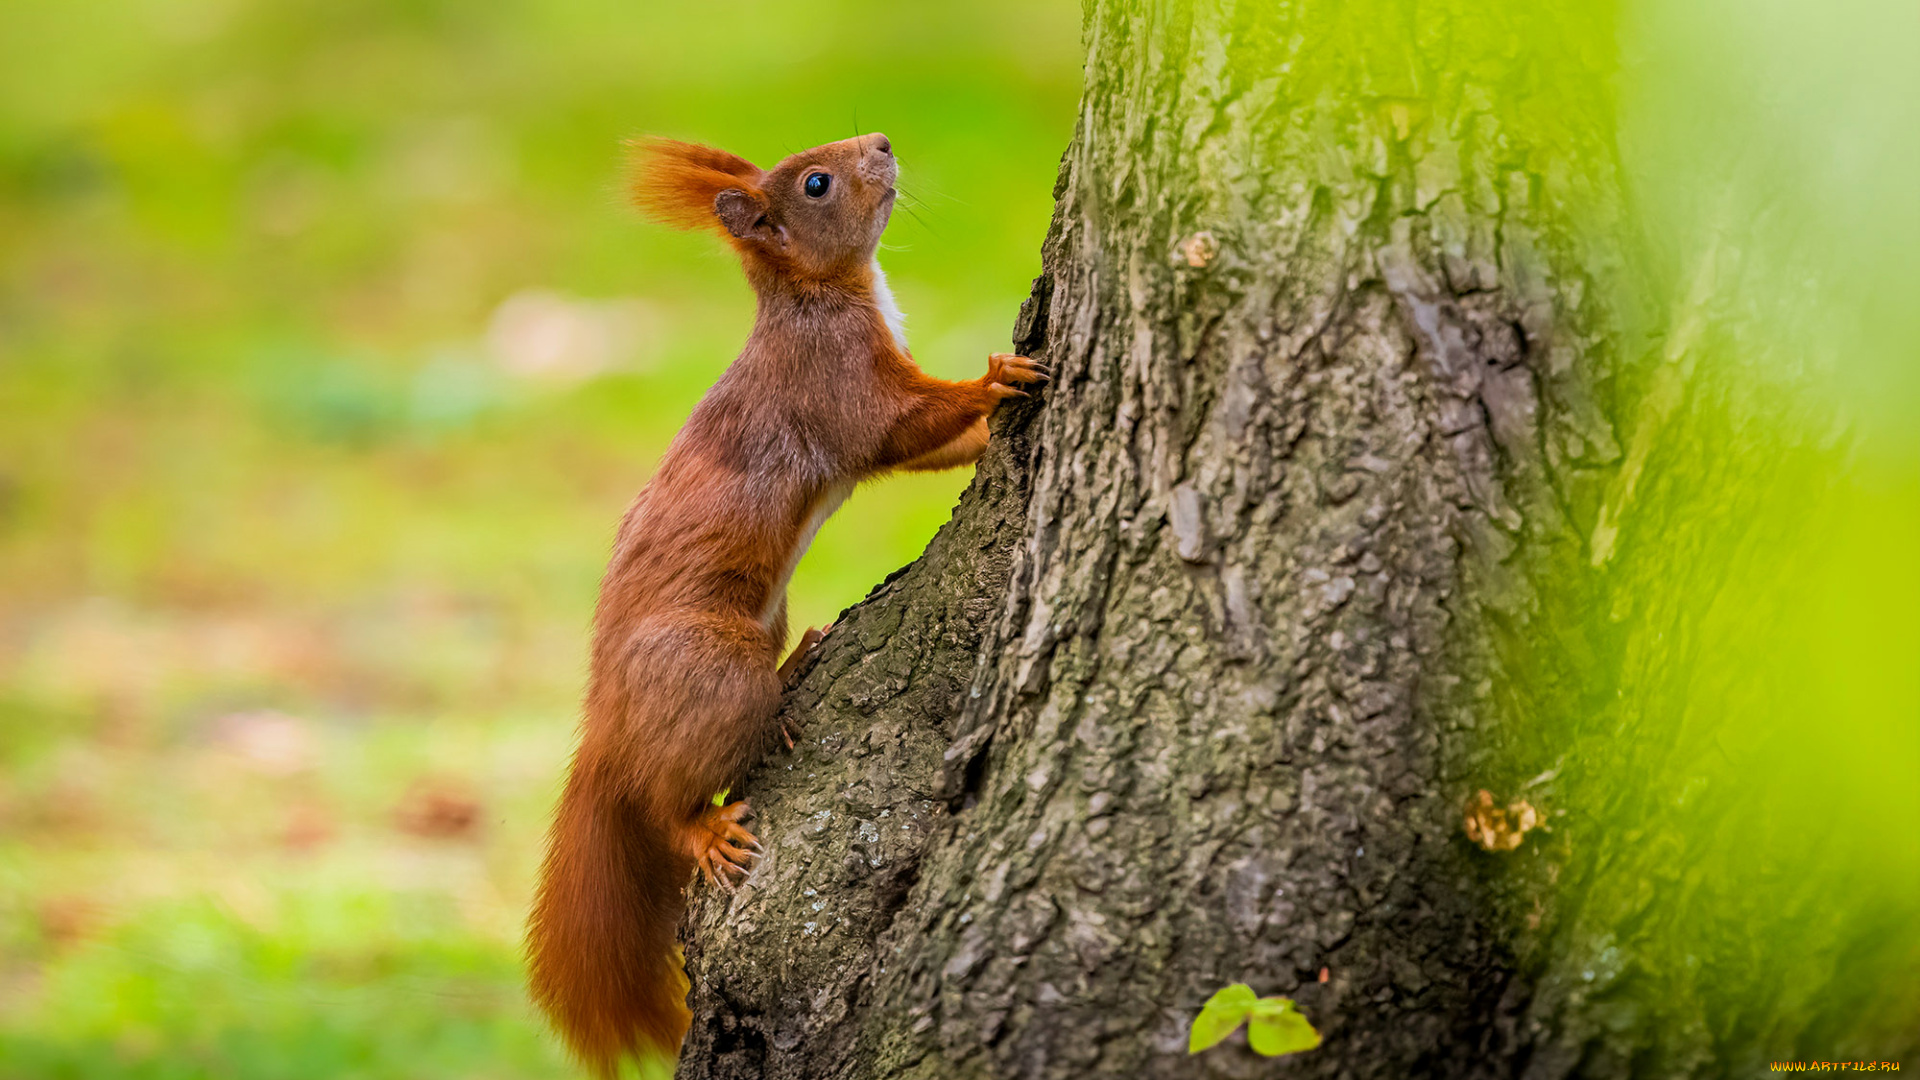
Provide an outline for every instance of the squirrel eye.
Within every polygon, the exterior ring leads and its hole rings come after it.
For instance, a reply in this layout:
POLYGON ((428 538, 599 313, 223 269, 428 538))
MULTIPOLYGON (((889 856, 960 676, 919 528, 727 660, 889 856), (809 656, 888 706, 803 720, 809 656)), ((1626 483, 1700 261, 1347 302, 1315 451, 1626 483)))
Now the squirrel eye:
POLYGON ((804 185, 805 192, 811 198, 822 198, 827 192, 830 185, 830 177, 823 173, 812 173, 806 179, 804 185))

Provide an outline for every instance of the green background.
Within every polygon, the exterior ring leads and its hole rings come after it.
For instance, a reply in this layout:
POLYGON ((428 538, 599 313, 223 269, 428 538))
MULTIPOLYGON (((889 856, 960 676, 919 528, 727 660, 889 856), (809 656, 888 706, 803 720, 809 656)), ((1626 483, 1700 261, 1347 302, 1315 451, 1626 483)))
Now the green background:
MULTIPOLYGON (((615 520, 682 419, 746 337, 752 298, 716 241, 645 225, 622 205, 620 140, 644 132, 709 141, 761 161, 860 131, 885 130, 902 158, 904 198, 882 254, 925 368, 959 378, 1002 347, 1033 274, 1080 82, 1074 4, 849 2, 692 4, 73 0, 0 8, 0 1077, 513 1077, 569 1074, 521 992, 516 949, 542 831, 572 737, 591 604, 615 520)), ((1621 528, 1546 557, 1541 626, 1514 634, 1498 698, 1521 722, 1488 734, 1479 784, 1535 799, 1558 824, 1513 860, 1555 858, 1556 921, 1536 939, 1516 914, 1522 963, 1548 1000, 1602 1001, 1583 1015, 1625 1029, 1653 1015, 1672 1064, 1789 1045, 1835 1060, 1910 1045, 1920 994, 1920 130, 1920 7, 1881 0, 1697 0, 1544 4, 1527 0, 1301 0, 1296 22, 1321 34, 1294 91, 1358 65, 1376 85, 1323 87, 1389 111, 1488 65, 1519 72, 1493 104, 1535 152, 1543 196, 1596 256, 1585 262, 1611 320, 1600 408, 1621 445, 1587 497, 1621 528)), ((827 526, 793 582, 794 625, 821 624, 922 548, 967 478, 957 473, 870 485, 827 526)))
MULTIPOLYGON (((922 366, 945 377, 973 377, 1007 340, 1038 259, 1078 91, 1078 9, 1072 4, 728 3, 84 0, 0 8, 0 1077, 513 1077, 569 1074, 522 995, 517 946, 544 823, 574 732, 590 609, 615 522, 683 418, 747 336, 753 298, 721 244, 645 224, 623 203, 621 140, 649 132, 715 143, 767 166, 788 152, 866 131, 886 131, 901 157, 903 199, 882 253, 922 366)), ((794 627, 825 622, 925 546, 967 480, 964 472, 877 482, 857 494, 821 535, 792 585, 794 627)))

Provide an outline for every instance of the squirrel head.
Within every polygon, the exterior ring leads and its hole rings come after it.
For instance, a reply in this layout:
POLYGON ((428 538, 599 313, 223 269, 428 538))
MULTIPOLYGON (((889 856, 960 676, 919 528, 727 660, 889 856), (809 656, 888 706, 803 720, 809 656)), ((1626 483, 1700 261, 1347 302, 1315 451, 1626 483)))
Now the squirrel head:
POLYGON ((632 186, 637 204, 655 219, 680 228, 716 228, 729 238, 759 285, 758 270, 778 281, 829 281, 861 276, 872 259, 893 207, 898 166, 886 136, 876 133, 830 143, 791 155, 767 171, 722 150, 664 139, 637 141, 632 186))

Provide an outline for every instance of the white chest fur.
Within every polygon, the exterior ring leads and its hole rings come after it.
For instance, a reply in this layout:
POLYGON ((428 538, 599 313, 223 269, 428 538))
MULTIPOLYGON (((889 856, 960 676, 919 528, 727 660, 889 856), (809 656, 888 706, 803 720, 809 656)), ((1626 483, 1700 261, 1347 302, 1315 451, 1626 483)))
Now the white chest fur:
POLYGON ((855 486, 854 481, 846 481, 830 487, 816 500, 788 558, 780 577, 769 594, 760 618, 763 626, 771 627, 784 602, 789 584, 797 565, 826 521, 851 494, 855 486))
POLYGON ((905 317, 898 305, 876 256, 872 263, 873 287, 875 302, 887 325, 898 348, 904 351, 907 347, 905 317))

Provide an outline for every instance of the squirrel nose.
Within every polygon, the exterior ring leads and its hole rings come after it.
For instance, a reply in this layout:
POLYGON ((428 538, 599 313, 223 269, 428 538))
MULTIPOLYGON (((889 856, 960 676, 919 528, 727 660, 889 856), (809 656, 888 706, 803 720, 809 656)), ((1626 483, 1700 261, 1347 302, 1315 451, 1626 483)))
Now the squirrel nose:
POLYGON ((873 145, 873 148, 884 154, 891 155, 891 144, 887 137, 883 135, 876 135, 876 140, 873 145))

